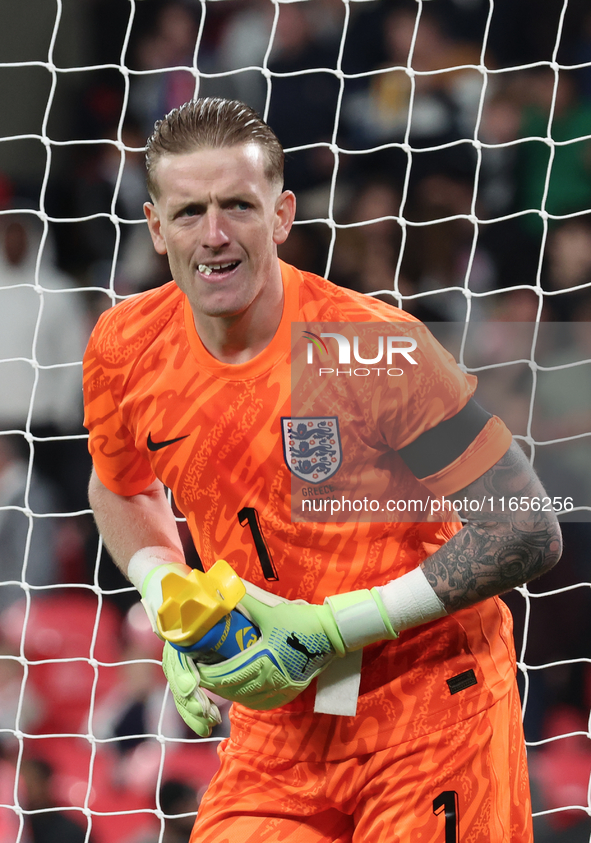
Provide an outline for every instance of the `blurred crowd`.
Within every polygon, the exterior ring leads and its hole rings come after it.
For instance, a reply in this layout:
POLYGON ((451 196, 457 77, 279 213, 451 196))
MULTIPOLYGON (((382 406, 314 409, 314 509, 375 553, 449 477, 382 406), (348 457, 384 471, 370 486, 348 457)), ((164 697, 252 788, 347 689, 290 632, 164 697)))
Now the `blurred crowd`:
MULTIPOLYGON (((153 644, 140 629, 137 596, 100 549, 85 494, 90 467, 82 424, 80 360, 93 323, 114 300, 169 281, 168 265, 152 248, 141 210, 146 195, 142 149, 156 119, 197 94, 243 99, 265 116, 287 150, 286 186, 298 195, 298 221, 280 257, 352 289, 379 296, 434 324, 471 321, 472 331, 464 350, 469 368, 499 362, 496 372, 481 372, 483 403, 503 417, 525 443, 582 435, 591 430, 591 364, 548 372, 503 363, 530 357, 533 338, 522 323, 561 323, 540 339, 538 362, 548 368, 591 358, 591 10, 586 0, 570 0, 563 18, 563 1, 495 0, 491 18, 489 0, 424 0, 395 0, 276 2, 272 0, 84 0, 65 0, 53 58, 61 73, 47 114, 48 93, 21 97, 6 124, 15 163, 0 149, 0 569, 0 803, 10 804, 14 796, 3 797, 19 753, 14 728, 36 735, 92 732, 102 743, 66 737, 24 741, 21 805, 28 807, 26 841, 71 840, 87 825, 83 809, 152 808, 158 780, 162 812, 179 820, 163 819, 163 843, 184 840, 199 794, 217 763, 211 745, 192 740, 168 700, 153 644), (32 667, 22 696, 23 667, 19 659, 25 592, 31 601, 24 656, 51 663, 32 667), (99 681, 82 657, 104 642, 99 681), (39 133, 45 120, 52 154, 25 134, 39 133), (94 637, 97 596, 84 585, 101 587, 99 637, 94 637), (148 735, 164 734, 174 740, 164 763, 161 743, 148 735), (68 633, 78 609, 82 631, 75 641, 68 633), (94 763, 94 792, 86 789, 91 749, 94 763), (57 805, 77 806, 71 817, 50 808, 57 805), (65 824, 48 831, 36 816, 65 824), (534 375, 534 427, 528 427, 534 375)), ((565 553, 560 566, 531 588, 533 593, 558 589, 558 594, 529 602, 516 592, 506 597, 516 619, 518 654, 528 664, 573 661, 527 675, 526 738, 535 743, 564 732, 585 733, 591 700, 589 588, 560 589, 591 580, 587 558, 591 526, 583 512, 565 523, 565 553)), ((591 748, 580 735, 529 750, 536 810, 587 803, 591 748)), ((536 451, 536 466, 552 492, 591 505, 591 451, 585 438, 536 451)), ((4 23, 11 35, 5 61, 46 61, 54 21, 43 17, 39 0, 25 0, 4 23)), ((553 813, 537 820, 536 843, 589 840, 589 821, 582 811, 553 813)), ((91 840, 157 841, 160 827, 120 819, 118 828, 96 825, 91 840)), ((0 843, 8 843, 17 815, 0 809, 0 843)), ((11 78, 25 92, 38 68, 23 67, 11 78)), ((188 557, 198 561, 185 527, 180 526, 188 557)))

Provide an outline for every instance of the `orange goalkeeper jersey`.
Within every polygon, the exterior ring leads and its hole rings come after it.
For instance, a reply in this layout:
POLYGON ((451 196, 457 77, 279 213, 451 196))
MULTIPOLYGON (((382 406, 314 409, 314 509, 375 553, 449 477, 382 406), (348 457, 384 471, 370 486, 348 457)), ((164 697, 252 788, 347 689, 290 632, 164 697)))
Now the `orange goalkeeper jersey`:
MULTIPOLYGON (((508 449, 511 435, 495 416, 488 419, 471 439, 444 459, 428 439, 467 412, 476 384, 425 331, 409 357, 393 353, 376 383, 354 369, 367 369, 370 352, 364 339, 348 342, 355 352, 353 368, 341 365, 347 346, 334 335, 346 336, 346 325, 365 323, 390 336, 395 322, 395 349, 421 325, 411 316, 390 306, 281 263, 285 300, 281 324, 267 348, 246 364, 228 365, 210 356, 198 337, 188 300, 173 282, 123 302, 102 315, 94 330, 84 360, 85 422, 95 469, 104 486, 123 496, 135 496, 158 477, 172 492, 176 504, 186 518, 204 568, 224 557, 241 577, 286 598, 320 603, 331 594, 380 585, 414 568, 461 527, 455 520, 443 523, 437 515, 423 520, 388 520, 387 500, 426 500, 460 490, 487 471, 508 449), (380 514, 324 517, 330 502, 364 498, 376 501, 380 514), (303 507, 303 500, 325 501, 322 513, 303 507), (312 362, 319 340, 332 355, 312 362), (322 389, 318 387, 318 368, 339 370, 340 374, 323 373, 322 389)), ((234 727, 245 744, 270 745, 277 754, 337 757, 364 746, 367 752, 410 737, 489 705, 507 690, 515 675, 510 615, 500 600, 493 599, 438 621, 403 633, 397 641, 375 644, 364 651, 358 718, 339 718, 340 741, 327 742, 315 725, 327 715, 313 715, 313 687, 289 705, 270 712, 254 712, 234 705, 234 727)))

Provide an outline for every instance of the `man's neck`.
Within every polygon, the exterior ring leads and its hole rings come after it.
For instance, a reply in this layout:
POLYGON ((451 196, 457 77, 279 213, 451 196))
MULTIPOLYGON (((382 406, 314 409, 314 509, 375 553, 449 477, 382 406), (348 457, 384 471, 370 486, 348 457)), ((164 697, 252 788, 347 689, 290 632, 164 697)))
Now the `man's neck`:
POLYGON ((279 326, 282 317, 284 300, 282 284, 272 297, 265 296, 264 305, 256 301, 244 312, 228 317, 219 316, 213 317, 193 312, 196 330, 207 351, 220 362, 232 365, 245 363, 257 356, 269 345, 279 326))

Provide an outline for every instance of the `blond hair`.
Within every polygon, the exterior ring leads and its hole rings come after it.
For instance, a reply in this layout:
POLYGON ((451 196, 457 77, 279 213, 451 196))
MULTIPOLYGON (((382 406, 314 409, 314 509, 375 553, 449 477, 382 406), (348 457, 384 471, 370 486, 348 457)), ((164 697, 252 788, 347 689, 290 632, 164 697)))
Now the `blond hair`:
POLYGON ((243 102, 211 97, 194 99, 168 113, 163 119, 156 122, 153 133, 147 141, 146 153, 147 186, 152 199, 158 198, 159 190, 155 176, 155 168, 160 158, 166 155, 175 155, 187 153, 203 148, 220 148, 249 143, 257 144, 264 150, 266 157, 265 174, 270 181, 283 185, 284 155, 283 149, 275 134, 256 112, 243 102))

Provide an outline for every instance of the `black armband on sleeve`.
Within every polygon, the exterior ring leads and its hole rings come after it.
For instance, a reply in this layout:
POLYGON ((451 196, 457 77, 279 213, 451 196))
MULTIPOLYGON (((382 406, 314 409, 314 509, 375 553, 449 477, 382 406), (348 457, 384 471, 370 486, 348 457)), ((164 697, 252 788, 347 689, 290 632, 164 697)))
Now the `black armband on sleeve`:
POLYGON ((451 418, 440 423, 435 427, 423 433, 415 441, 397 451, 407 466, 418 479, 430 476, 440 471, 449 465, 463 453, 482 430, 492 416, 471 398, 464 408, 451 418))

